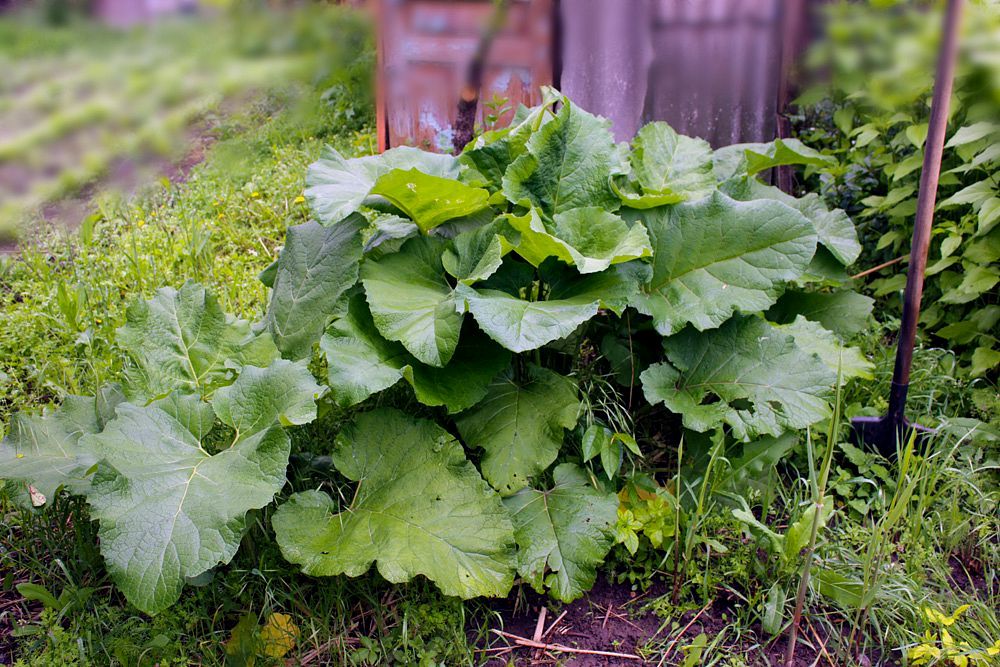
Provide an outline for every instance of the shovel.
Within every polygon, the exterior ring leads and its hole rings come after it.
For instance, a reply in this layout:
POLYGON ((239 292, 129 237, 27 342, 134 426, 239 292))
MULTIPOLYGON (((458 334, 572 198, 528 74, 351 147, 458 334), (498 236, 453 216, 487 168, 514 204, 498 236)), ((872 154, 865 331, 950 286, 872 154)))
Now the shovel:
POLYGON ((931 110, 920 182, 902 316, 887 414, 881 417, 859 417, 851 420, 852 438, 856 443, 863 443, 875 448, 886 458, 895 458, 897 445, 912 434, 919 440, 931 434, 933 430, 911 422, 905 417, 905 409, 928 252, 954 75, 962 0, 948 0, 947 4, 935 78, 931 110))

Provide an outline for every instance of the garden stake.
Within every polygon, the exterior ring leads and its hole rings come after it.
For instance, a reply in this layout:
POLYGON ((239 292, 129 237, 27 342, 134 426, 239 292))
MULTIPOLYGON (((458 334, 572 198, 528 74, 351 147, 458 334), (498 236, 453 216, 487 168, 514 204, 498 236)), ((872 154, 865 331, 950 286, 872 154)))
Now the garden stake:
POLYGON ((943 31, 935 77, 930 118, 921 175, 902 316, 887 414, 882 417, 860 417, 851 420, 852 436, 855 441, 873 446, 885 457, 894 458, 898 441, 914 430, 916 438, 921 439, 934 431, 918 424, 911 424, 904 415, 929 245, 954 75, 961 4, 961 0, 949 0, 945 12, 943 31))

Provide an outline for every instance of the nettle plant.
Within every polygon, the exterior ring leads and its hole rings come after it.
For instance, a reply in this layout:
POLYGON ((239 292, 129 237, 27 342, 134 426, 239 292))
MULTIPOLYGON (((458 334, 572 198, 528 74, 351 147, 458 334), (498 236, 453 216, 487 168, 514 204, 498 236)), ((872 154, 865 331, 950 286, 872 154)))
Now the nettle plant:
POLYGON ((0 453, 1 474, 41 505, 61 488, 86 496, 100 525, 101 547, 114 580, 136 607, 153 614, 177 600, 185 581, 233 558, 249 511, 268 505, 284 485, 290 447, 286 428, 316 418, 316 399, 358 411, 329 446, 335 470, 356 487, 346 503, 321 489, 295 493, 274 512, 272 524, 283 555, 309 575, 362 575, 374 564, 391 583, 425 575, 451 596, 505 596, 516 576, 562 600, 573 600, 594 583, 596 570, 613 544, 619 503, 616 473, 623 447, 639 453, 631 433, 615 432, 585 407, 573 370, 582 350, 600 348, 612 383, 640 388, 647 400, 679 415, 685 429, 725 435, 735 447, 754 446, 825 419, 837 375, 865 375, 867 362, 841 341, 864 324, 872 302, 844 288, 844 269, 861 251, 849 218, 812 195, 798 200, 760 182, 756 175, 776 165, 824 162, 826 158, 794 141, 734 146, 719 150, 657 122, 642 129, 630 147, 614 143, 608 123, 548 89, 542 106, 520 109, 510 127, 481 135, 459 158, 403 147, 375 156, 346 160, 331 149, 309 169, 307 193, 317 221, 292 227, 277 261, 260 276, 271 289, 270 307, 257 326, 227 317, 204 289, 191 283, 132 306, 117 341, 133 361, 121 387, 106 388, 95 398, 70 398, 52 415, 17 417, 0 453), (379 396, 399 383, 421 405, 419 417, 388 406, 402 389, 379 396), (307 366, 317 352, 325 362, 325 386, 318 385, 307 366), (591 427, 583 438, 568 437, 580 421, 591 427))

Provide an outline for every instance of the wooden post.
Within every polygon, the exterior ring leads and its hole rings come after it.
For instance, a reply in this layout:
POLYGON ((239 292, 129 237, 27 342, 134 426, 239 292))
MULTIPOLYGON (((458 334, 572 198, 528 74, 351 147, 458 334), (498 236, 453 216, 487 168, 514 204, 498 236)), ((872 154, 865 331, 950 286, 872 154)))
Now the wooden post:
POLYGON ((895 417, 902 423, 918 322, 938 184, 948 119, 955 67, 959 24, 962 4, 961 0, 948 0, 933 93, 930 118, 920 181, 905 293, 905 299, 890 396, 890 416, 895 417))

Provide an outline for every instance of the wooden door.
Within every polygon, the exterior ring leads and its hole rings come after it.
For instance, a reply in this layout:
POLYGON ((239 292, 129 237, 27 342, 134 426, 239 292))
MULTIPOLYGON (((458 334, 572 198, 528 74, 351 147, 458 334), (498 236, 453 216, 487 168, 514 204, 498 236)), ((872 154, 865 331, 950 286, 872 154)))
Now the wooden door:
MULTIPOLYGON (((408 145, 441 152, 451 152, 453 127, 467 66, 478 45, 481 31, 493 13, 493 3, 489 0, 377 0, 378 48, 378 137, 380 151, 393 146, 408 145)), ((540 102, 539 87, 553 83, 553 0, 514 0, 511 4, 505 26, 493 42, 484 73, 477 121, 482 124, 484 105, 496 95, 507 99, 508 110, 499 120, 500 127, 506 125, 518 104, 533 105, 540 102)))

